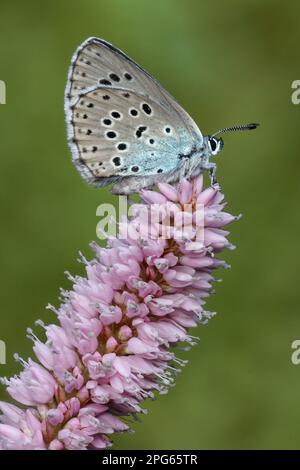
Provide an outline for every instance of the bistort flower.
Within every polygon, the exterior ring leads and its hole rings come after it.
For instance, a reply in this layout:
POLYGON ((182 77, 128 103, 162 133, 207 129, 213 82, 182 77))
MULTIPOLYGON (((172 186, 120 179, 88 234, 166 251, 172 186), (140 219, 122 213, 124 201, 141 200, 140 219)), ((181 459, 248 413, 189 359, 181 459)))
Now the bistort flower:
POLYGON ((144 205, 134 207, 134 214, 128 223, 120 222, 118 238, 109 239, 106 249, 94 243, 95 259, 88 261, 83 257, 86 269, 86 277, 70 277, 73 284, 72 290, 63 293, 62 303, 58 309, 50 306, 57 316, 59 324, 46 325, 40 320, 36 323, 45 330, 47 341, 43 342, 28 328, 28 335, 33 341, 33 350, 38 362, 31 359, 26 362, 17 355, 16 359, 21 362, 23 369, 19 376, 1 379, 11 397, 24 406, 20 407, 0 401, 0 449, 52 449, 56 450, 101 449, 111 446, 111 436, 116 432, 129 431, 129 418, 146 411, 141 406, 144 399, 166 393, 186 361, 176 356, 173 347, 184 342, 188 348, 198 339, 189 335, 188 330, 200 323, 205 325, 214 314, 204 309, 206 299, 212 291, 213 271, 220 266, 229 266, 214 256, 225 248, 233 248, 227 240, 228 232, 221 228, 236 218, 224 211, 223 196, 217 184, 204 189, 202 175, 189 183, 186 179, 175 187, 165 183, 159 185, 159 191, 143 190, 141 196, 144 205), (145 213, 145 208, 151 208, 151 217, 145 213))

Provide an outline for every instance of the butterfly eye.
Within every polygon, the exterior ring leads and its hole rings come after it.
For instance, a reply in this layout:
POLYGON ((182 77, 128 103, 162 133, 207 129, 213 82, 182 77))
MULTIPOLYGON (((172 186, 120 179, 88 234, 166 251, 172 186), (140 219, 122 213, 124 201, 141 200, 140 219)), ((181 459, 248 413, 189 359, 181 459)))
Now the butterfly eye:
POLYGON ((217 143, 215 139, 211 138, 209 142, 210 142, 210 146, 213 153, 215 151, 217 147, 217 143))
POLYGON ((208 140, 210 148, 213 155, 214 155, 218 154, 221 149, 222 149, 223 145, 223 141, 224 140, 220 139, 214 137, 212 137, 208 140))

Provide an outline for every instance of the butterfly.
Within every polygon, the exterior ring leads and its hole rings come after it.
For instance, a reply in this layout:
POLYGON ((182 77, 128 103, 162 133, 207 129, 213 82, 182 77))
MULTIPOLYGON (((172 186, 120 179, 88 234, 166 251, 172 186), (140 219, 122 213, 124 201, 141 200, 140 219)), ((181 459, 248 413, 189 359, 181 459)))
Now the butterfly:
POLYGON ((65 110, 69 143, 73 162, 83 178, 89 183, 97 187, 113 184, 113 192, 119 194, 129 194, 151 186, 161 181, 174 182, 184 177, 191 178, 206 170, 210 173, 212 180, 215 181, 216 164, 210 161, 212 156, 218 155, 223 146, 223 140, 216 135, 229 131, 255 129, 258 124, 248 124, 223 129, 212 135, 203 136, 195 122, 170 94, 162 87, 158 81, 120 50, 104 40, 92 37, 82 43, 72 57, 65 93, 65 110))

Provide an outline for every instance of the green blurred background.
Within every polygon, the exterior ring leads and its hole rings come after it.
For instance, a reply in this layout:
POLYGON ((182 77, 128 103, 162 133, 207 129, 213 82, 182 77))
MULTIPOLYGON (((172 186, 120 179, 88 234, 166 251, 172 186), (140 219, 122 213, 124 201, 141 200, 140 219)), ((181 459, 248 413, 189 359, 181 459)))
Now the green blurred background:
MULTIPOLYGON (((63 109, 63 95, 68 65, 75 48, 88 36, 103 37, 122 49, 159 79, 194 118, 205 134, 221 127, 251 121, 261 122, 261 128, 254 133, 229 134, 225 138, 225 148, 218 160, 218 177, 233 213, 243 213, 243 219, 231 226, 231 240, 238 249, 225 255, 233 270, 218 273, 225 281, 217 286, 217 295, 209 300, 208 308, 219 313, 206 328, 198 328, 201 343, 186 355, 190 361, 169 394, 148 405, 149 415, 135 426, 136 433, 119 436, 115 441, 117 449, 252 448, 300 448, 300 368, 291 363, 291 342, 300 337, 299 294, 299 129, 300 107, 291 103, 291 82, 299 78, 300 2, 263 1, 147 0, 26 1, 2 0, 0 10, 0 78, 7 84, 7 105, 0 105, 0 205, 1 222, 0 267, 0 338, 7 343, 7 366, 0 365, 0 375, 9 375, 20 370, 11 355, 17 350, 24 358, 31 354, 31 342, 25 338, 25 329, 39 317, 48 322, 55 318, 43 307, 49 302, 57 305, 58 289, 70 287, 63 272, 83 273, 83 267, 75 261, 79 249, 90 257, 89 242, 96 237, 96 207, 102 202, 116 201, 107 190, 92 190, 82 181, 71 163, 67 146, 63 109)), ((6 395, 1 387, 0 397, 5 399, 6 395)))

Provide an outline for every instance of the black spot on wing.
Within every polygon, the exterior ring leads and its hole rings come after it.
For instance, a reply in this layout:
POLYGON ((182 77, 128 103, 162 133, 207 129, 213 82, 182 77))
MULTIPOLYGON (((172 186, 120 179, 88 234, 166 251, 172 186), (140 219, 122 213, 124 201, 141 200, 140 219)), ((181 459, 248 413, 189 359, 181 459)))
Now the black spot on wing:
POLYGON ((151 115, 152 111, 151 107, 146 103, 143 103, 142 106, 142 108, 145 113, 145 114, 150 115, 151 115))
POLYGON ((120 77, 116 74, 114 73, 110 73, 110 76, 109 74, 110 79, 116 82, 119 82, 120 81, 120 77))
POLYGON ((139 138, 142 136, 143 132, 144 132, 148 129, 147 128, 146 126, 139 126, 137 130, 136 131, 136 137, 139 138))
POLYGON ((105 79, 101 79, 100 78, 99 83, 106 86, 111 86, 112 84, 109 80, 105 79))

